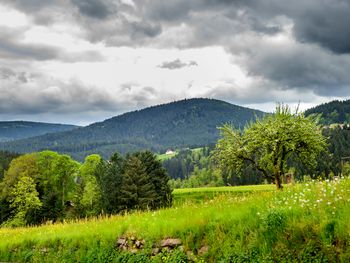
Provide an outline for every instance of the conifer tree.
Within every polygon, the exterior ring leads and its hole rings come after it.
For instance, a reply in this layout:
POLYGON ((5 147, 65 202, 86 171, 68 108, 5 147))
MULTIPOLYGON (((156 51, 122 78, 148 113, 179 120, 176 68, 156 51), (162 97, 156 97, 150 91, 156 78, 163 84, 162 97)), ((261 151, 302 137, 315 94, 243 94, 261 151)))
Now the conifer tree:
POLYGON ((167 174, 166 171, 162 165, 161 161, 157 159, 156 155, 149 151, 142 152, 134 153, 141 161, 145 167, 146 172, 150 178, 150 182, 153 184, 156 195, 155 199, 153 203, 153 208, 166 207, 170 206, 172 202, 172 190, 169 185, 168 182, 170 178, 167 174))
POLYGON ((154 187, 146 170, 145 166, 140 159, 135 156, 129 156, 127 160, 126 159, 125 173, 123 174, 123 178, 121 188, 121 208, 129 210, 132 209, 145 209, 154 207, 153 203, 156 198, 156 193, 154 187))

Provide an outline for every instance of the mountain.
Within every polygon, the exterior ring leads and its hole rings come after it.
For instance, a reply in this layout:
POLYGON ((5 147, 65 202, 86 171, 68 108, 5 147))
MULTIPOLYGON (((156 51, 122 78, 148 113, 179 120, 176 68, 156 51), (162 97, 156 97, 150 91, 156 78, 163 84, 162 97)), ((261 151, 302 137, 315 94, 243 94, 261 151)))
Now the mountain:
POLYGON ((319 105, 313 108, 309 109, 305 111, 305 115, 308 116, 312 114, 321 114, 321 118, 320 123, 326 125, 328 125, 334 123, 350 123, 350 100, 338 101, 340 100, 337 100, 319 105))
POLYGON ((76 128, 79 126, 59 124, 44 123, 38 122, 16 121, 4 121, 0 123, 0 142, 11 141, 26 138, 42 135, 49 133, 61 132, 62 131, 68 131, 76 128))
POLYGON ((49 149, 63 153, 68 153, 78 160, 82 160, 85 156, 92 153, 96 153, 101 154, 104 158, 108 157, 116 151, 123 153, 144 149, 149 149, 153 151, 163 151, 169 148, 176 148, 200 146, 215 143, 219 135, 217 128, 225 123, 230 123, 237 127, 243 127, 248 121, 253 120, 257 117, 263 116, 263 112, 250 109, 238 106, 219 100, 198 98, 173 102, 123 114, 104 121, 96 123, 69 131, 44 135, 42 136, 10 142, 0 143, 0 149, 12 151, 23 152, 40 151, 45 149, 49 149))

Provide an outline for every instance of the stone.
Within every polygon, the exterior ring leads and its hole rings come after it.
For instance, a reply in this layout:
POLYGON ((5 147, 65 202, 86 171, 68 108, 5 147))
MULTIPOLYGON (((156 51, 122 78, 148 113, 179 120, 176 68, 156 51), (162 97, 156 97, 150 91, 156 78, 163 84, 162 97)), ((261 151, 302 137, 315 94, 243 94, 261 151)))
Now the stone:
POLYGON ((121 237, 117 239, 116 246, 121 249, 123 250, 127 250, 128 246, 128 243, 126 238, 125 237, 121 237))
POLYGON ((144 246, 144 240, 136 240, 135 244, 136 248, 140 249, 141 248, 144 246))
POLYGON ((167 238, 169 239, 165 239, 161 241, 161 247, 167 247, 174 248, 182 244, 182 241, 179 239, 171 238, 167 238))
POLYGON ((160 253, 160 249, 157 247, 156 247, 152 249, 152 255, 154 256, 160 253))
POLYGON ((205 245, 206 246, 203 246, 199 249, 198 254, 198 255, 202 255, 201 256, 206 254, 207 252, 208 254, 209 248, 209 247, 205 245))

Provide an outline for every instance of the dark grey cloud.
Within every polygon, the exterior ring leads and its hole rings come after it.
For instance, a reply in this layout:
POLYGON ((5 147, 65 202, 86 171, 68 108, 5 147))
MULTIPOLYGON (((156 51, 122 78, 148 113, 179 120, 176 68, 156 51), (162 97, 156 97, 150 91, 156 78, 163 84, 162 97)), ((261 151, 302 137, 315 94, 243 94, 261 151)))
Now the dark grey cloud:
POLYGON ((9 68, 5 67, 0 67, 0 79, 5 80, 11 80, 15 82, 26 83, 27 83, 29 78, 31 78, 30 74, 27 73, 23 71, 19 72, 17 72, 9 68))
POLYGON ((162 64, 158 66, 160 68, 172 70, 176 69, 180 69, 186 67, 194 66, 198 66, 197 62, 193 61, 191 61, 187 63, 184 62, 179 59, 176 59, 172 61, 167 61, 162 63, 162 64))
POLYGON ((114 6, 111 2, 112 1, 100 0, 71 0, 73 4, 77 6, 81 14, 94 18, 99 19, 104 19, 106 18, 115 11, 114 6))
POLYGON ((349 27, 350 23, 350 1, 334 1, 334 3, 327 3, 327 1, 323 1, 320 5, 315 6, 313 10, 307 10, 310 12, 305 12, 303 16, 299 16, 295 21, 294 31, 297 39, 303 42, 312 42, 317 43, 326 48, 336 53, 350 53, 350 31, 349 27))
POLYGON ((40 44, 34 44, 24 43, 22 40, 24 33, 26 29, 19 29, 15 30, 11 28, 4 27, 0 27, 0 55, 2 58, 19 59, 25 59, 48 60, 53 59, 58 57, 59 53, 59 49, 54 47, 49 46, 40 44))
POLYGON ((3 27, 0 26, 0 56, 2 59, 23 60, 38 60, 36 61, 55 60, 68 62, 87 61, 100 61, 105 59, 99 52, 92 50, 86 50, 78 52, 74 52, 66 51, 62 46, 61 48, 53 46, 37 43, 34 44, 30 43, 26 43, 23 41, 24 35, 26 28, 15 30, 11 28, 3 27))
MULTIPOLYGON (((161 48, 178 48, 183 49, 210 46, 220 46, 233 55, 235 62, 254 80, 250 87, 240 87, 234 83, 226 83, 213 87, 207 91, 208 96, 222 98, 226 96, 239 98, 243 102, 264 102, 285 91, 290 91, 294 94, 312 93, 318 96, 350 96, 350 29, 350 0, 298 0, 292 1, 270 0, 176 0, 167 1, 161 0, 137 0, 134 6, 124 4, 119 0, 16 0, 10 1, 0 0, 0 2, 14 7, 31 16, 32 23, 47 24, 66 20, 79 26, 85 39, 93 43, 101 43, 107 46, 148 47, 161 48)), ((70 62, 104 60, 103 56, 96 51, 90 50, 72 53, 53 46, 25 43, 20 36, 27 28, 22 31, 13 33, 7 30, 0 29, 0 57, 14 60, 23 59, 40 61, 55 60, 70 62)), ((131 83, 123 85, 122 91, 137 105, 147 104, 146 100, 160 95, 138 84, 131 83)), ((185 62, 178 59, 161 63, 158 67, 171 70, 198 65, 195 61, 185 62)), ((19 72, 14 73, 2 70, 0 77, 6 76, 14 81, 21 82, 19 72)), ((69 85, 72 90, 79 90, 79 86, 69 85)), ((22 80, 27 79, 28 86, 28 75, 23 74, 22 80)), ((57 100, 49 101, 53 106, 57 100)))
MULTIPOLYGON (((76 80, 64 82, 38 74, 32 74, 30 79, 26 79, 26 81, 17 81, 21 76, 23 72, 17 72, 13 70, 4 68, 0 70, 2 79, 0 86, 0 112, 3 114, 7 112, 13 114, 39 114, 47 112, 58 113, 83 112, 93 110, 99 110, 110 111, 116 109, 115 101, 115 97, 111 94, 103 89, 91 86, 87 86, 76 80)), ((28 72, 24 75, 30 75, 28 72)))

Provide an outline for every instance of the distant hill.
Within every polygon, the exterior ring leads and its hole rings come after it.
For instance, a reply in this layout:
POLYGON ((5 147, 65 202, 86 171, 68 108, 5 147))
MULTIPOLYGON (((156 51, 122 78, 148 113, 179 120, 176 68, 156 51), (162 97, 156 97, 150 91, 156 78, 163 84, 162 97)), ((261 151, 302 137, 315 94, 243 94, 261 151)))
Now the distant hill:
POLYGON ((123 114, 104 121, 92 124, 88 126, 75 129, 71 131, 49 134, 33 138, 4 143, 0 143, 0 149, 22 152, 41 151, 39 150, 49 149, 63 153, 68 153, 80 161, 87 155, 93 153, 98 153, 107 158, 116 151, 123 153, 143 149, 149 149, 155 151, 164 151, 169 148, 193 147, 215 143, 219 134, 217 127, 225 123, 231 123, 237 127, 242 127, 249 121, 259 117, 263 116, 263 112, 250 109, 234 105, 223 101, 211 99, 189 99, 148 108, 123 114))
POLYGON ((305 111, 305 115, 308 116, 312 114, 321 114, 321 121, 320 119, 321 124, 328 125, 334 123, 350 123, 350 100, 338 101, 340 100, 336 100, 328 103, 325 103, 312 108, 305 111))
POLYGON ((32 137, 46 134, 47 133, 53 133, 57 132, 68 131, 76 128, 79 126, 59 124, 44 123, 38 122, 16 121, 2 121, 0 124, 0 142, 9 141, 32 137))

